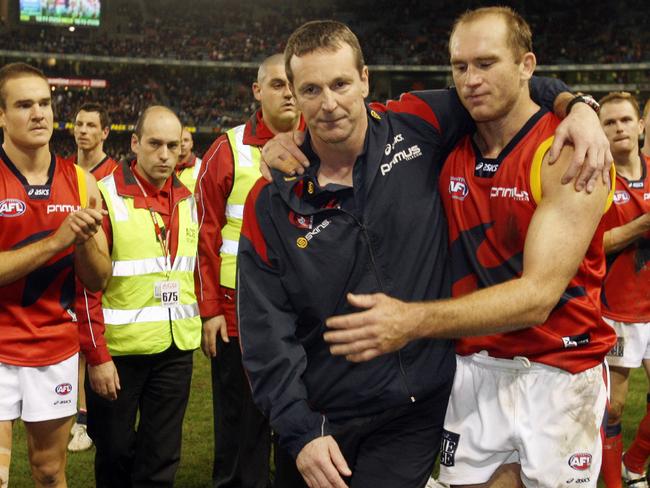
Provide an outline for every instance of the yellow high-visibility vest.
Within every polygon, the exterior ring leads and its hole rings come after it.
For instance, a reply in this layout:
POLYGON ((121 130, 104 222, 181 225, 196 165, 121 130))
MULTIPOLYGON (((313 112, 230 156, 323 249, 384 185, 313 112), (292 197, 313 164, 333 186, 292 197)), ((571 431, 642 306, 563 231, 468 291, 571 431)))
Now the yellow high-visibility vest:
MULTIPOLYGON (((196 260, 198 237, 198 222, 195 200, 192 195, 178 202, 174 211, 179 217, 177 254, 172 263, 167 262, 157 237, 151 214, 148 209, 135 208, 133 197, 118 195, 113 174, 97 183, 104 198, 111 221, 113 238, 112 255, 113 274, 103 294, 102 303, 106 330, 105 335, 110 353, 114 356, 144 354, 153 354, 165 351, 173 343, 181 350, 191 350, 199 347, 201 338, 201 322, 195 293, 193 276, 196 260), (180 285, 179 304, 166 307, 162 305, 160 299, 153 296, 156 283, 176 280, 180 285)), ((156 215, 162 228, 162 219, 156 215)))

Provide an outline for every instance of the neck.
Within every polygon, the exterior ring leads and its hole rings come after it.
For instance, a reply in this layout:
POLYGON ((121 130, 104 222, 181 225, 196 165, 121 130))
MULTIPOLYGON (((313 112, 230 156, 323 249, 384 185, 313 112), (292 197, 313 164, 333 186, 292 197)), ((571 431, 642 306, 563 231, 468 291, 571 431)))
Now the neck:
POLYGON ((320 184, 334 183, 343 184, 349 186, 353 186, 352 175, 352 171, 357 158, 362 153, 368 125, 367 117, 362 117, 357 127, 351 136, 346 140, 339 143, 328 143, 318 138, 312 138, 311 143, 314 151, 318 156, 320 160, 320 164, 318 178, 320 184))
POLYGON ((191 151, 189 154, 184 157, 180 158, 178 163, 177 166, 187 163, 191 158, 193 154, 191 151))
POLYGON ((494 120, 486 122, 477 122, 477 134, 475 139, 483 156, 487 158, 496 158, 506 146, 530 118, 539 110, 539 106, 534 103, 526 93, 524 97, 522 94, 511 109, 504 115, 494 120))
POLYGON ((163 187, 167 179, 168 178, 160 179, 153 179, 143 171, 139 164, 136 161, 135 171, 139 177, 158 189, 159 191, 163 187))
MULTIPOLYGON (((646 156, 650 156, 650 135, 646 134, 644 140, 644 144, 641 150, 644 155, 646 156)), ((650 130, 650 129, 646 129, 649 130, 650 130)))
POLYGON ((300 117, 299 113, 294 119, 288 119, 276 120, 268 116, 264 113, 262 113, 262 119, 264 123, 274 135, 279 133, 283 133, 292 131, 296 130, 299 126, 300 121, 300 117))
POLYGON ((103 147, 99 145, 94 148, 88 150, 84 150, 79 148, 77 152, 77 164, 88 171, 90 171, 106 157, 106 153, 103 151, 103 147))
POLYGON ((16 167, 27 179, 32 184, 44 184, 47 180, 47 173, 49 169, 51 160, 51 155, 48 144, 35 148, 22 148, 15 145, 5 133, 5 140, 2 146, 6 154, 16 167), (39 181, 44 177, 46 181, 39 181))
POLYGON ((613 154, 617 173, 629 180, 637 180, 641 178, 642 174, 642 162, 637 146, 632 151, 613 154))

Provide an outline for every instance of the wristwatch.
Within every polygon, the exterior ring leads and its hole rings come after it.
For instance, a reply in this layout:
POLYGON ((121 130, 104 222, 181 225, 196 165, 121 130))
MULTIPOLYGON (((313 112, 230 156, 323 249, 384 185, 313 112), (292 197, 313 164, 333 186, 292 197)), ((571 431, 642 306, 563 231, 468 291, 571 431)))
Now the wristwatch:
POLYGON ((601 108, 599 104, 592 96, 585 94, 578 94, 569 102, 566 108, 566 115, 569 114, 573 106, 577 103, 584 103, 591 107, 597 114, 601 108))

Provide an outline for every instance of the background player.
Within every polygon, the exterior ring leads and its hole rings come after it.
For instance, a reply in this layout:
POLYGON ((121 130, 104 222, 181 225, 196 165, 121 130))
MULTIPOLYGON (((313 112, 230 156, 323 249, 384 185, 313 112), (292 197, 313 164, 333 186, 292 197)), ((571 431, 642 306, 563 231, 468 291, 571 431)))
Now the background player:
MULTIPOLYGON (((43 72, 23 63, 13 63, 0 68, 0 122, 4 136, 0 157, 0 290, 3 298, 0 304, 0 448, 4 456, 11 448, 12 421, 20 416, 25 423, 32 475, 36 486, 66 487, 65 469, 66 451, 72 416, 76 411, 79 334, 71 312, 74 298, 74 268, 80 281, 91 290, 102 289, 112 272, 105 237, 101 227, 100 197, 94 178, 72 164, 57 158, 48 151, 53 128, 53 117, 50 88, 43 72)), ((7 484, 9 464, 0 467, 0 484, 7 484)))
POLYGON ((627 394, 630 369, 643 365, 650 379, 650 179, 648 175, 650 159, 639 151, 639 138, 644 130, 644 122, 640 117, 639 105, 633 96, 625 92, 613 92, 602 99, 599 117, 609 141, 616 165, 617 177, 614 203, 602 221, 605 227, 604 248, 607 255, 607 273, 604 280, 602 298, 604 319, 617 331, 617 344, 608 355, 611 381, 611 395, 604 452, 602 476, 608 488, 621 487, 621 468, 626 481, 635 480, 634 486, 648 487, 645 478, 645 465, 650 454, 650 412, 640 423, 636 439, 625 456, 625 462, 621 465, 622 445, 621 420, 627 394))
MULTIPOLYGON (((283 56, 279 54, 267 58, 259 67, 256 81, 252 85, 253 96, 261 105, 247 123, 229 130, 215 141, 205 155, 205 162, 196 191, 200 222, 199 243, 199 266, 197 270, 197 294, 203 322, 202 348, 205 355, 212 360, 212 378, 215 445, 213 473, 214 488, 265 488, 269 482, 270 433, 267 420, 253 403, 241 362, 236 311, 236 263, 244 202, 252 186, 259 177, 260 148, 276 134, 304 128, 286 77, 283 56)), ((283 476, 281 463, 276 462, 276 487, 283 476)))
MULTIPOLYGON (((108 113, 102 105, 95 103, 86 103, 80 107, 76 115, 73 131, 77 152, 70 160, 92 174, 97 181, 110 174, 114 171, 118 163, 104 152, 104 144, 110 132, 110 121, 108 113)), ((92 445, 92 441, 87 434, 87 410, 84 386, 86 366, 86 357, 82 353, 79 357, 79 410, 74 424, 71 430, 72 438, 68 445, 68 450, 75 452, 89 449, 92 445)), ((81 329, 86 330, 90 327, 103 327, 103 318, 101 312, 101 292, 93 293, 86 291, 79 282, 77 286, 78 299, 76 304, 77 318, 81 329)), ((97 350, 92 343, 87 346, 97 350)), ((98 349, 106 352, 104 347, 98 349)))
POLYGON ((201 171, 202 162, 201 158, 198 158, 192 151, 194 145, 192 133, 187 128, 183 128, 180 148, 179 161, 176 168, 176 174, 182 183, 183 182, 191 192, 194 192, 196 183, 197 180, 201 171))

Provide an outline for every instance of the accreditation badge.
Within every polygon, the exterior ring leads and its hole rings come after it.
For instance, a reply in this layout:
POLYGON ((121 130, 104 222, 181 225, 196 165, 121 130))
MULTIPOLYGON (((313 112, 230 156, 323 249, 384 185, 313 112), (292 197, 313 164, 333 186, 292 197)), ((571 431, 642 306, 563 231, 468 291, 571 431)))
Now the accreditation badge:
POLYGON ((159 299, 163 307, 172 307, 180 304, 180 282, 173 280, 163 281, 155 283, 154 288, 154 298, 159 299))

